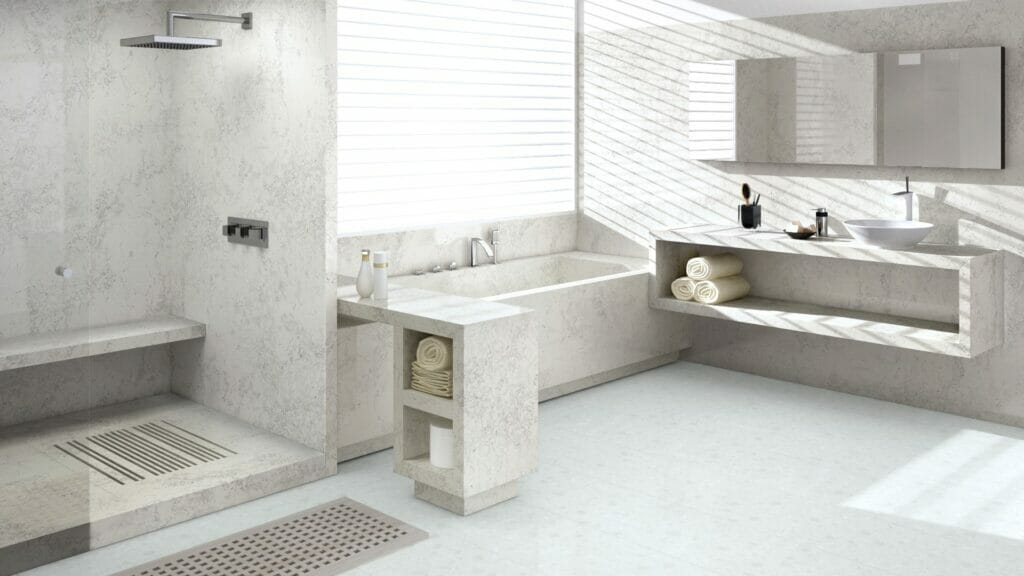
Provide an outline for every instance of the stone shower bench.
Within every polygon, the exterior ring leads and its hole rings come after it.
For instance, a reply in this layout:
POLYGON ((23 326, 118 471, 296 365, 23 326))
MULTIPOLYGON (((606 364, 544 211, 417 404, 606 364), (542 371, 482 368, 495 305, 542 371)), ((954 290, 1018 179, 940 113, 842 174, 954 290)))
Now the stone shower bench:
POLYGON ((68 360, 205 337, 206 329, 205 324, 174 316, 161 316, 145 319, 57 332, 24 335, 0 338, 0 371, 27 367, 68 360))

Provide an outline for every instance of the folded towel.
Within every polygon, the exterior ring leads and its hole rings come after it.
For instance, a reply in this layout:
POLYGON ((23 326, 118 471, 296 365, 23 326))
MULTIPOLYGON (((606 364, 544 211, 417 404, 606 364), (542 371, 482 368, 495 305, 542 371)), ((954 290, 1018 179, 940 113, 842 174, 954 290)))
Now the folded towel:
POLYGON ((416 358, 421 367, 426 370, 449 370, 452 365, 452 343, 450 339, 436 336, 429 336, 420 341, 417 348, 416 358))
POLYGON ((696 281, 710 280, 737 275, 743 270, 743 263, 737 256, 727 253, 709 256, 692 258, 686 264, 686 275, 696 281))
POLYGON ((730 277, 698 282, 695 289, 695 299, 701 304, 719 304, 742 298, 750 292, 750 284, 746 279, 740 276, 732 276, 730 277))
POLYGON ((420 383, 414 380, 411 384, 411 388, 424 393, 446 398, 452 398, 453 394, 451 387, 442 387, 429 385, 420 383))
POLYGON ((671 291, 675 298, 685 301, 693 300, 694 296, 694 291, 696 283, 690 278, 685 276, 674 280, 671 284, 671 291))
POLYGON ((423 392, 430 394, 449 398, 452 397, 452 370, 440 370, 436 371, 424 369, 418 361, 413 361, 411 365, 411 388, 423 392))
POLYGON ((450 384, 452 379, 452 370, 425 370, 418 361, 412 361, 412 375, 422 381, 433 382, 443 384, 450 384))

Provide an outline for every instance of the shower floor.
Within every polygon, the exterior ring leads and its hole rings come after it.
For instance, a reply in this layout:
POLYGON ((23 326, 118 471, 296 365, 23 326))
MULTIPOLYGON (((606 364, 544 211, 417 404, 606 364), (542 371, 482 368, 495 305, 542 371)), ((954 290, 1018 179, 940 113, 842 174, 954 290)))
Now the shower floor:
POLYGON ((0 429, 0 575, 89 550, 314 479, 325 464, 324 454, 178 396, 168 394, 0 429))

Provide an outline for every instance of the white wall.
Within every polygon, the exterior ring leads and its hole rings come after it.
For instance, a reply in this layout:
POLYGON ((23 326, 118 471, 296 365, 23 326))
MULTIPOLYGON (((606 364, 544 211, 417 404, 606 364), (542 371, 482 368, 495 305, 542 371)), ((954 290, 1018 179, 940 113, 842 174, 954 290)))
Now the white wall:
MULTIPOLYGON (((172 68, 175 54, 152 50, 144 59, 117 45, 120 38, 161 29, 166 4, 152 1, 51 1, 11 0, 0 3, 0 187, 0 337, 69 329, 169 313, 175 296, 171 258, 176 217, 171 187, 173 177, 170 109, 172 96, 163 72, 172 68), (60 264, 72 267, 72 278, 59 278, 53 270, 60 264)), ((170 355, 165 347, 0 373, 0 426, 154 394, 170 390, 170 355)))
POLYGON ((555 215, 440 226, 353 236, 340 236, 337 241, 339 273, 345 276, 356 277, 359 268, 361 248, 389 251, 389 270, 392 275, 410 274, 418 270, 429 270, 436 265, 446 266, 453 261, 461 268, 469 265, 469 240, 475 236, 489 241, 489 231, 497 227, 500 231, 499 258, 506 260, 569 251, 575 249, 577 220, 574 212, 555 215))
POLYGON ((971 361, 708 320, 698 320, 692 360, 848 392, 1018 425, 1024 424, 1024 390, 1021 386, 1024 301, 1024 223, 1024 93, 1020 89, 1024 75, 1024 4, 1013 0, 985 0, 784 17, 762 20, 696 21, 676 4, 645 0, 584 0, 582 165, 580 249, 603 246, 618 252, 648 252, 650 230, 703 222, 733 223, 741 183, 748 182, 763 198, 765 227, 779 229, 795 217, 811 218, 815 207, 828 206, 835 229, 843 219, 858 217, 900 218, 904 204, 886 195, 901 185, 904 170, 824 166, 715 164, 687 160, 687 61, 998 45, 1006 46, 1006 171, 907 169, 918 195, 920 219, 938 224, 930 241, 974 243, 1006 250, 1006 340, 1003 347, 971 361))
POLYGON ((168 1, 137 0, 9 0, 0 7, 0 181, 0 336, 57 330, 174 313, 208 324, 204 340, 0 373, 0 426, 173 390, 199 402, 320 450, 334 444, 336 259, 334 151, 334 3, 324 0, 168 1), (228 14, 255 12, 254 29, 204 21, 179 23, 182 33, 223 38, 223 47, 189 52, 119 47, 119 39, 162 31, 168 8, 228 14), (229 215, 270 220, 271 244, 267 251, 226 242, 219 229, 229 215), (71 264, 75 276, 64 281, 53 273, 58 264, 71 264))
POLYGON ((230 14, 254 12, 254 27, 248 31, 217 23, 187 22, 189 34, 223 38, 222 48, 181 53, 171 69, 174 89, 176 204, 181 218, 177 248, 182 272, 178 310, 182 315, 208 324, 204 341, 175 345, 173 391, 316 449, 327 450, 331 433, 334 404, 333 357, 334 318, 326 292, 333 295, 334 271, 325 235, 334 240, 334 184, 327 179, 333 149, 332 74, 326 3, 322 0, 247 0, 243 2, 190 1, 172 4, 179 9, 230 14), (265 250, 227 242, 219 229, 229 215, 270 221, 269 248, 265 250))

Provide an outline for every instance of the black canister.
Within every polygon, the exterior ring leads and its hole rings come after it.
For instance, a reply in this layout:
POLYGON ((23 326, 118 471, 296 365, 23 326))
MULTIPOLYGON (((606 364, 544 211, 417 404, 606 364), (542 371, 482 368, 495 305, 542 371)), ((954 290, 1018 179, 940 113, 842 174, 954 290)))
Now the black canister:
POLYGON ((760 227, 761 223, 761 206, 757 204, 751 205, 740 205, 738 208, 738 216, 739 222, 744 229, 755 229, 760 227))

